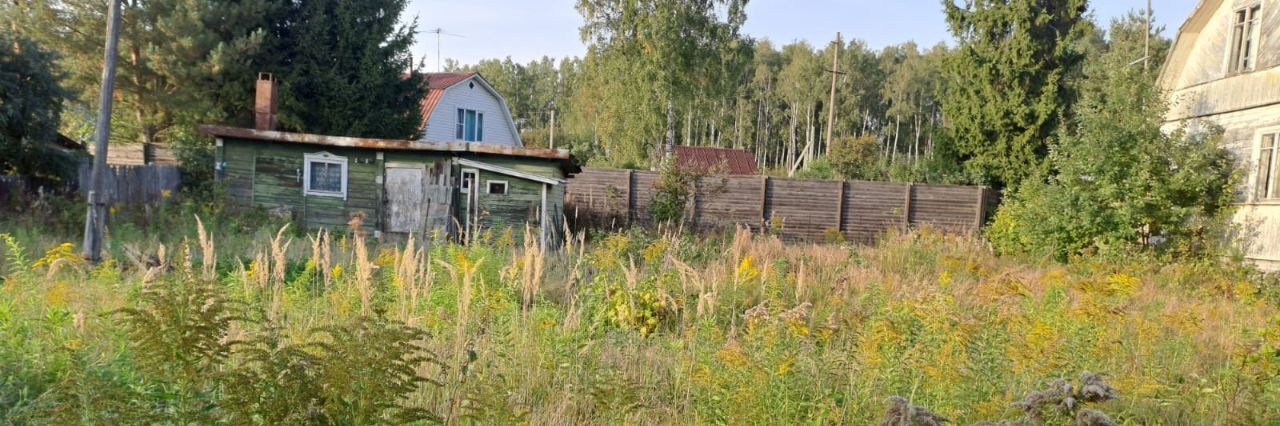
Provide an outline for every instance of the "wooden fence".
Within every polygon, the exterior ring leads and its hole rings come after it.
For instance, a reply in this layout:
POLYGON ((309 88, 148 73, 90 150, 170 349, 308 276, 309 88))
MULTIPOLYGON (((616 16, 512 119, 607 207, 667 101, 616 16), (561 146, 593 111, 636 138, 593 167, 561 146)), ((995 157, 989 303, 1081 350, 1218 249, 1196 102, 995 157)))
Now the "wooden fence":
MULTIPOLYGON (((110 165, 106 173, 106 179, 103 186, 107 202, 130 204, 151 202, 165 198, 166 194, 173 195, 181 184, 181 175, 177 166, 167 165, 149 165, 145 166, 125 165, 110 165)), ((86 196, 89 188, 92 165, 87 162, 81 164, 78 174, 80 193, 86 196)))
MULTIPOLYGON (((902 229, 926 225, 944 231, 965 232, 978 229, 994 207, 997 192, 984 187, 774 178, 763 176, 730 176, 699 178, 686 210, 686 223, 698 229, 712 229, 746 225, 754 230, 779 229, 785 239, 818 241, 840 235, 847 240, 870 244, 885 230, 902 229)), ((658 172, 588 168, 568 181, 565 212, 574 223, 606 227, 653 224, 648 210, 658 172)))

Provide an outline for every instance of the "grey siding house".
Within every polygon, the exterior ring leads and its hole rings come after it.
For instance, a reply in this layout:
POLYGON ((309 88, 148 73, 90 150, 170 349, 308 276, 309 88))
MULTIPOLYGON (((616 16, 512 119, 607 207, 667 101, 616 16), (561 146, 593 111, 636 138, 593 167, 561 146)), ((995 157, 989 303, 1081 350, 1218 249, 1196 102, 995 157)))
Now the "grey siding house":
POLYGON ((504 98, 477 72, 460 73, 427 73, 428 92, 423 102, 423 126, 421 139, 427 141, 438 141, 461 142, 519 147, 523 145, 509 109, 504 98))

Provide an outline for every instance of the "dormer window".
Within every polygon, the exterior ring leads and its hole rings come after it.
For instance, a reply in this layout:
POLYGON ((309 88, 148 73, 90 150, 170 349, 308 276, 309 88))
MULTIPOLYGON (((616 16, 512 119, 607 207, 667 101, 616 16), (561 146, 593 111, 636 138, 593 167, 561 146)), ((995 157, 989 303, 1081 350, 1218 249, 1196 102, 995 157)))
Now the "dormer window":
POLYGON ((473 110, 458 108, 457 114, 456 139, 470 142, 483 141, 484 113, 473 110))
POLYGON ((1233 24, 1231 38, 1231 51, 1229 69, 1230 73, 1247 72, 1252 71, 1255 67, 1260 31, 1260 12, 1261 6, 1256 5, 1235 11, 1233 18, 1233 24))

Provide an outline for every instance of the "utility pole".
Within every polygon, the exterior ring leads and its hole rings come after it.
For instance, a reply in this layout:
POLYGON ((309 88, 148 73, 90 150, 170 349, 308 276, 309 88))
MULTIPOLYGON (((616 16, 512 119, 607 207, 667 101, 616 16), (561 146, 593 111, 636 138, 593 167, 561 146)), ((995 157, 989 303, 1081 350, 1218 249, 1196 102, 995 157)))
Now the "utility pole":
POLYGON ((1150 51, 1150 38, 1152 27, 1153 15, 1153 11, 1151 3, 1151 0, 1147 0, 1147 18, 1145 27, 1144 42, 1144 72, 1149 71, 1149 66, 1151 54, 1150 51))
POLYGON ((828 119, 826 133, 826 143, 824 153, 830 154, 832 143, 834 118, 835 116, 835 101, 837 81, 838 76, 844 74, 838 70, 838 60, 839 52, 842 47, 841 34, 837 31, 833 57, 833 63, 832 67, 829 71, 832 75, 830 96, 827 107, 828 111, 828 119))
POLYGON ((556 113, 555 109, 550 110, 549 141, 549 149, 555 149, 555 121, 556 113))
POLYGON ((106 216, 105 199, 103 192, 103 181, 107 166, 108 146, 116 65, 121 7, 120 0, 110 0, 108 15, 104 60, 98 116, 96 125, 94 163, 91 174, 83 249, 83 255, 92 262, 97 263, 101 258, 101 254, 106 216))

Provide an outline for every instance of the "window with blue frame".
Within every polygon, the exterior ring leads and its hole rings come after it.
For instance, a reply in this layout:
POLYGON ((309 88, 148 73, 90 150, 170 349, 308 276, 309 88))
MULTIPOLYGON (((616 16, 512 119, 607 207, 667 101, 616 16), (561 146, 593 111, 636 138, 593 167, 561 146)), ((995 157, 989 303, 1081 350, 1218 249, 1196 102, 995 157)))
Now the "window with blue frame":
POLYGON ((483 131, 484 125, 483 121, 484 113, 473 110, 459 108, 457 111, 457 116, 456 139, 467 141, 483 141, 483 131))

